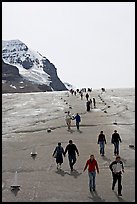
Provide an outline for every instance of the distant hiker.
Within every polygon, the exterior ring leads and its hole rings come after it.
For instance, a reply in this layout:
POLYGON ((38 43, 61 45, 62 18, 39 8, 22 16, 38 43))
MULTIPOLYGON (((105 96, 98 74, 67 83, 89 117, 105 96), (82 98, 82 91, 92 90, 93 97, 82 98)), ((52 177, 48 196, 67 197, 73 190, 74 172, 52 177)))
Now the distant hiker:
POLYGON ((82 91, 78 92, 80 93, 81 99, 82 101, 83 99, 83 92, 82 91))
POLYGON ((66 155, 67 151, 68 151, 68 155, 69 163, 71 171, 73 171, 73 166, 76 162, 76 152, 79 157, 79 152, 75 144, 74 145, 72 140, 69 140, 69 144, 66 146, 64 155, 66 155))
POLYGON ((117 130, 114 130, 114 133, 112 134, 111 143, 114 144, 114 155, 119 155, 119 142, 123 142, 122 141, 119 134, 118 134, 117 130))
POLYGON ((92 110, 92 100, 90 98, 89 102, 90 100, 90 107, 92 110))
POLYGON ((79 123, 81 122, 81 118, 79 114, 77 112, 76 117, 75 115, 73 119, 77 120, 76 121, 76 125, 78 131, 79 129, 79 123))
POLYGON ((105 88, 101 88, 102 92, 105 92, 105 88))
POLYGON ((100 153, 103 157, 105 152, 104 151, 104 150, 106 142, 106 139, 104 134, 103 131, 101 131, 98 137, 98 141, 97 142, 100 146, 100 153))
POLYGON ((99 173, 99 169, 98 164, 94 157, 94 155, 90 155, 90 159, 88 159, 85 165, 83 172, 85 171, 88 166, 89 183, 89 189, 91 193, 93 189, 94 192, 96 188, 96 181, 95 183, 96 173, 96 169, 98 174, 99 173))
POLYGON ((55 158, 56 158, 57 167, 58 168, 56 169, 61 168, 61 164, 63 163, 63 159, 64 151, 63 147, 62 147, 60 142, 59 142, 54 151, 52 156, 55 158))
POLYGON ((96 103, 95 98, 93 98, 93 103, 95 109, 96 107, 96 103))
POLYGON ((70 89, 70 92, 73 96, 74 90, 73 89, 70 89))
POLYGON ((88 102, 89 95, 87 92, 85 96, 87 100, 88 102))
POLYGON ((90 101, 87 101, 86 104, 87 110, 89 113, 90 109, 90 101))
POLYGON ((121 174, 122 176, 122 172, 124 172, 124 168, 123 163, 121 160, 120 156, 116 156, 116 160, 111 163, 109 167, 112 172, 113 181, 112 186, 112 190, 114 190, 115 186, 115 185, 118 179, 118 196, 122 196, 121 191, 122 191, 122 187, 121 182, 122 178, 121 174))
POLYGON ((68 129, 69 131, 71 126, 71 121, 72 117, 70 113, 70 111, 68 111, 65 117, 66 122, 68 129))

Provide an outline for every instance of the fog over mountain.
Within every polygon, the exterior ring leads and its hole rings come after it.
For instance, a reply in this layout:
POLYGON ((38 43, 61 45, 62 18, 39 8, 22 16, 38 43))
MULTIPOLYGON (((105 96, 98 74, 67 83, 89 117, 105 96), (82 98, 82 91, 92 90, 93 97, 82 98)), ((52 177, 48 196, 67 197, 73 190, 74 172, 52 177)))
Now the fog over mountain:
POLYGON ((29 49, 28 46, 19 40, 11 40, 9 41, 2 41, 2 91, 3 93, 14 92, 29 92, 50 91, 62 91, 67 90, 66 86, 65 85, 59 78, 57 74, 57 70, 55 66, 46 57, 41 55, 39 52, 29 49))

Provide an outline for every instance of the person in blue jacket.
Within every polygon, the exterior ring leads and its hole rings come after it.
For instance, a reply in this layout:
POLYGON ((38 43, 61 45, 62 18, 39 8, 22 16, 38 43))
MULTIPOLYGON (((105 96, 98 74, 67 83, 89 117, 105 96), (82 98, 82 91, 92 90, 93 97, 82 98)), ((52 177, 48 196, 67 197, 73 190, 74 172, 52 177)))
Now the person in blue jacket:
POLYGON ((79 114, 77 112, 76 116, 74 116, 75 121, 76 119, 76 125, 78 131, 79 129, 79 123, 81 122, 81 118, 79 114))

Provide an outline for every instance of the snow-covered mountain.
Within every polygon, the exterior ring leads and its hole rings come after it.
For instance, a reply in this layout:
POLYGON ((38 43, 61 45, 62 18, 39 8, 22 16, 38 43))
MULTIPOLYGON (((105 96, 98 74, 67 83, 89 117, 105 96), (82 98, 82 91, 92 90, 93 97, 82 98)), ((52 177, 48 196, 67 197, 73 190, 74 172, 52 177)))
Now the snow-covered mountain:
POLYGON ((2 88, 6 87, 6 88, 10 87, 10 91, 11 93, 14 88, 13 92, 17 91, 18 92, 23 92, 23 90, 27 91, 27 87, 32 91, 36 91, 36 89, 38 89, 37 91, 51 91, 55 90, 56 91, 67 90, 66 86, 62 82, 57 75, 57 70, 53 64, 44 56, 43 57, 40 53, 30 49, 22 42, 19 40, 11 40, 9 41, 2 41, 2 57, 3 61, 2 66, 2 74, 3 84, 2 88), (18 82, 22 84, 19 86, 18 82), (13 84, 16 82, 16 85, 13 84), (15 71, 16 69, 16 73, 15 75, 15 71), (12 80, 12 84, 10 83, 12 80), (32 88, 29 87, 31 86, 32 88))

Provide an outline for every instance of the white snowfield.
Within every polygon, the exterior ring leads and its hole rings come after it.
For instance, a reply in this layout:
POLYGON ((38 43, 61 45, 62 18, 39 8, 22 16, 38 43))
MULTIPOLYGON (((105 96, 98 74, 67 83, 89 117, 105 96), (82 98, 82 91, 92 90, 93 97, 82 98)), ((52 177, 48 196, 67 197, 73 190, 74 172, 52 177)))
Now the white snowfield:
POLYGON ((19 74, 28 80, 34 82, 38 84, 44 84, 49 85, 51 80, 50 79, 50 75, 47 74, 43 69, 43 64, 42 60, 46 60, 46 57, 44 57, 39 53, 35 51, 28 48, 27 47, 25 44, 18 40, 12 40, 10 41, 2 41, 2 45, 3 53, 2 51, 3 61, 6 63, 15 66, 19 69, 19 74), (24 61, 27 57, 33 62, 33 66, 31 68, 27 69, 23 68, 22 64, 18 63, 18 60, 24 61))
POLYGON ((86 100, 85 93, 82 101, 79 94, 75 95, 71 95, 68 91, 60 92, 31 93, 5 94, 2 95, 2 201, 5 202, 135 202, 135 150, 129 147, 129 145, 135 145, 135 89, 115 89, 111 90, 106 89, 106 92, 101 93, 101 90, 94 90, 89 93, 90 98, 96 97, 96 108, 92 108, 90 112, 86 112, 86 100), (118 198, 117 191, 117 183, 113 192, 112 189, 112 175, 109 168, 110 162, 115 160, 113 145, 111 142, 111 136, 116 128, 121 137, 122 141, 120 144, 120 155, 124 165, 125 171, 122 175, 122 196, 118 198), (61 170, 56 168, 56 162, 52 155, 57 143, 60 141, 64 150, 71 138, 76 145, 80 154, 77 158, 73 173, 70 170, 67 153, 64 159, 61 170), (96 191, 90 194, 88 182, 88 171, 83 172, 86 161, 90 158, 90 154, 94 154, 99 166, 99 174, 96 174, 96 191), (65 112, 69 110, 73 116, 78 112, 81 116, 80 131, 78 132, 76 128, 75 120, 72 120, 71 132, 67 131, 65 119, 65 112), (103 158, 99 152, 99 146, 97 142, 98 135, 102 129, 106 137, 107 143, 105 146, 105 155, 103 158), (20 190, 11 191, 11 185, 20 186, 20 190), (35 158, 31 157, 31 152, 37 152, 35 158), (68 109, 71 104, 72 109, 68 109), (50 128, 51 131, 46 131, 50 128), (15 173, 17 177, 15 179, 15 173))

